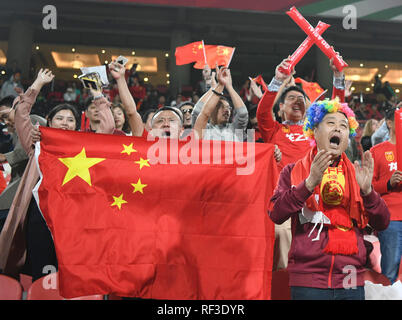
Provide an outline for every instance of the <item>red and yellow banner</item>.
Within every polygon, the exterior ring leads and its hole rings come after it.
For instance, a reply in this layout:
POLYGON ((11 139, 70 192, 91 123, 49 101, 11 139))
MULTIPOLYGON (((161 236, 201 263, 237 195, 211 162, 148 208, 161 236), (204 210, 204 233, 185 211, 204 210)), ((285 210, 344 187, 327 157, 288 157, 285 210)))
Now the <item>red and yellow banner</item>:
POLYGON ((67 131, 41 127, 42 139, 36 155, 41 174, 36 196, 41 211, 53 236, 58 260, 61 295, 67 298, 96 294, 115 294, 121 296, 160 299, 269 299, 271 278, 274 235, 274 227, 267 214, 267 206, 276 183, 276 164, 273 158, 273 146, 269 144, 232 143, 232 152, 229 144, 221 141, 199 141, 185 142, 166 139, 151 141, 142 138, 67 131), (238 175, 238 169, 249 165, 248 161, 253 161, 253 169, 250 174, 238 175), (255 149, 249 154, 250 145, 255 149), (247 161, 238 161, 243 156, 247 161))

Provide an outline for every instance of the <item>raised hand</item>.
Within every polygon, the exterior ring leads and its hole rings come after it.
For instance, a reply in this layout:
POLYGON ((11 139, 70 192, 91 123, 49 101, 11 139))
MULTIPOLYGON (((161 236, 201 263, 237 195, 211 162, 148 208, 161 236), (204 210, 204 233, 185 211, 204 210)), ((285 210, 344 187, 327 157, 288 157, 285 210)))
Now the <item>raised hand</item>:
POLYGON ((279 163, 280 162, 282 158, 282 154, 278 146, 275 143, 274 156, 274 157, 276 161, 277 162, 279 163))
POLYGON ((250 88, 252 93, 260 99, 262 98, 263 94, 260 86, 257 86, 256 82, 250 77, 249 76, 250 84, 250 88))
POLYGON ((114 59, 108 66, 109 70, 112 75, 114 79, 118 80, 119 79, 125 79, 125 71, 126 71, 125 67, 118 63, 114 59))
POLYGON ((353 83, 353 81, 349 80, 345 80, 345 97, 349 97, 352 94, 351 87, 353 83))
POLYGON ((288 78, 289 76, 289 75, 280 71, 281 68, 286 69, 289 67, 289 60, 290 56, 287 56, 289 57, 285 59, 276 67, 275 72, 275 79, 281 82, 282 82, 288 78))
POLYGON ((33 143, 39 142, 41 139, 41 133, 39 129, 39 125, 38 123, 34 126, 33 126, 30 135, 31 133, 31 138, 33 143))
POLYGON ((213 88, 217 85, 216 76, 216 72, 214 72, 216 71, 212 72, 211 77, 211 87, 213 88))
POLYGON ((390 180, 391 187, 395 187, 396 186, 402 182, 402 172, 398 170, 394 172, 391 177, 390 180))
MULTIPOLYGON (((332 70, 334 74, 334 75, 336 78, 340 78, 340 77, 344 76, 344 72, 342 70, 341 72, 337 70, 337 69, 333 61, 335 59, 331 58, 330 61, 330 67, 332 70)), ((338 56, 342 59, 343 59, 339 52, 336 52, 337 57, 338 56)), ((334 49, 333 46, 332 49, 334 49)))
POLYGON ((305 183, 306 187, 311 193, 317 185, 321 183, 323 175, 326 169, 328 168, 332 161, 333 154, 329 151, 323 150, 319 150, 315 156, 310 168, 310 173, 305 183))
POLYGON ((371 185, 373 176, 374 168, 374 160, 369 150, 368 150, 363 154, 362 163, 361 167, 357 161, 354 162, 355 172, 357 183, 359 184, 361 191, 363 195, 366 195, 370 193, 372 189, 371 185))
POLYGON ((211 69, 207 63, 204 67, 203 71, 202 72, 203 79, 206 81, 211 79, 211 69))
POLYGON ((217 64, 216 66, 218 83, 228 88, 232 86, 232 80, 231 76, 230 71, 231 70, 226 67, 222 67, 220 69, 217 64))
POLYGON ((32 85, 31 87, 36 90, 40 91, 42 87, 46 84, 51 82, 54 78, 55 76, 53 75, 51 70, 47 69, 43 69, 41 68, 36 79, 32 85))

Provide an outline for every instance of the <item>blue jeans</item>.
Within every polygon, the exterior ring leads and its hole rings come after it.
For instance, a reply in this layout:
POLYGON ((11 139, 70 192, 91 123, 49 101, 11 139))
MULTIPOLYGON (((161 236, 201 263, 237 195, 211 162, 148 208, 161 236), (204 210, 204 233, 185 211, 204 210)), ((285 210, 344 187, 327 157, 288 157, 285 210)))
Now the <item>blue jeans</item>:
POLYGON ((378 233, 378 237, 380 242, 381 260, 381 269, 382 273, 389 279, 392 284, 397 280, 402 254, 402 221, 391 221, 387 229, 378 233))
POLYGON ((291 300, 365 300, 365 295, 364 286, 359 286, 354 289, 330 289, 332 288, 325 289, 306 287, 301 287, 291 286, 291 300))

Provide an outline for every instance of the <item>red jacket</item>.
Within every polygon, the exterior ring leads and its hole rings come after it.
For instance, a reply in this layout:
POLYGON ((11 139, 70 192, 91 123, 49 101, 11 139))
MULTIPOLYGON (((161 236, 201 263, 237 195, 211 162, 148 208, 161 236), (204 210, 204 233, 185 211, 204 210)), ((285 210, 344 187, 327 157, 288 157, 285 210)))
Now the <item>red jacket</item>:
MULTIPOLYGON (((272 116, 273 105, 277 92, 273 92, 266 90, 258 105, 257 112, 257 119, 259 128, 264 142, 278 145, 279 148, 282 154, 282 159, 280 163, 278 163, 278 170, 281 171, 287 164, 295 162, 304 156, 309 151, 311 147, 309 142, 303 133, 303 125, 285 125, 275 120, 272 116)), ((340 101, 344 102, 344 90, 339 90, 334 87, 332 98, 339 97, 340 101)))
POLYGON ((387 141, 384 142, 376 145, 369 150, 371 152, 374 159, 374 165, 373 186, 376 191, 381 194, 382 197, 386 203, 391 213, 391 220, 396 221, 402 221, 402 184, 400 184, 391 189, 388 188, 388 183, 393 173, 397 170, 396 149, 396 145, 387 141))
MULTIPOLYGON (((315 228, 310 237, 308 235, 314 227, 313 223, 300 223, 299 214, 304 206, 305 201, 312 195, 305 186, 305 180, 296 186, 291 186, 291 172, 295 164, 289 164, 281 172, 278 183, 271 201, 272 208, 269 212, 270 217, 274 223, 281 224, 291 217, 292 241, 289 252, 288 267, 290 286, 299 286, 319 288, 345 288, 345 284, 354 284, 349 282, 351 278, 351 270, 356 270, 355 286, 364 286, 362 274, 365 270, 367 254, 363 239, 363 231, 355 227, 358 245, 358 254, 352 256, 327 254, 323 251, 328 241, 328 228, 324 225, 318 241, 311 241, 318 235, 319 225, 315 228)), ((362 196, 364 207, 368 215, 370 226, 379 231, 384 230, 389 225, 390 214, 384 200, 374 190, 366 196, 362 196)))

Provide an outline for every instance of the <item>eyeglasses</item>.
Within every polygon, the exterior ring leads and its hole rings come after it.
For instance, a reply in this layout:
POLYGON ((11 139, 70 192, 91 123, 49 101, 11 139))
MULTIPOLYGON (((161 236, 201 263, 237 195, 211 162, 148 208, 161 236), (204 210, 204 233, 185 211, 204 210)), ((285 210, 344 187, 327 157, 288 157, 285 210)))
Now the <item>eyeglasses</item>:
POLYGON ((291 102, 298 100, 304 102, 304 96, 298 96, 290 95, 286 97, 287 100, 291 102))
POLYGON ((191 108, 189 109, 185 109, 181 110, 183 114, 189 113, 190 115, 192 113, 193 109, 191 108))

